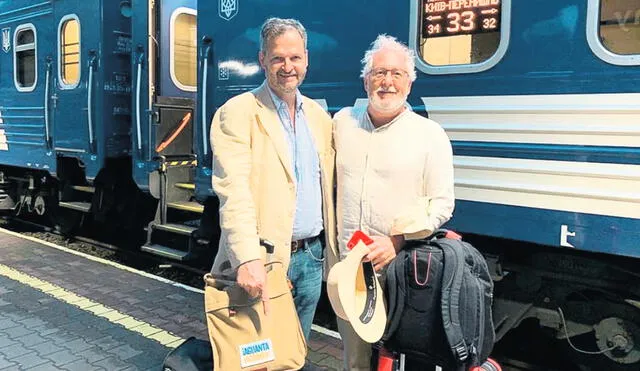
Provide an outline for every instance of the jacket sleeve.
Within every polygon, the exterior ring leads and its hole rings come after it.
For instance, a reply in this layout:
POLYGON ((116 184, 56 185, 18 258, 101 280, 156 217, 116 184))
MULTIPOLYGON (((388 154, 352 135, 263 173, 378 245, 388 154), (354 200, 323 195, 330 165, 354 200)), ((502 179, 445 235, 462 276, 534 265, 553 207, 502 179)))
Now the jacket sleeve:
POLYGON ((423 173, 424 194, 416 204, 396 217, 393 224, 391 235, 397 235, 402 234, 406 240, 425 238, 451 218, 455 203, 454 190, 454 177, 452 147, 449 139, 444 131, 440 127, 433 134, 433 139, 430 144, 431 148, 423 173))
POLYGON ((259 238, 257 230, 257 222, 256 209, 250 188, 251 158, 251 127, 253 119, 246 108, 247 102, 238 100, 228 102, 217 111, 213 118, 211 130, 211 142, 213 154, 213 165, 212 186, 220 201, 220 226, 230 262, 233 270, 243 263, 263 258, 259 248, 259 238))

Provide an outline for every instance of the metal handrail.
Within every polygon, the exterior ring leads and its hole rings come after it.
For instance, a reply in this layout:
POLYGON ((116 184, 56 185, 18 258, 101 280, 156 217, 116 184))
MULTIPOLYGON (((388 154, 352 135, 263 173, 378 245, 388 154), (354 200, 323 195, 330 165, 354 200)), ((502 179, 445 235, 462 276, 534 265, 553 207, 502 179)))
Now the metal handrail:
POLYGON ((50 148, 51 144, 50 141, 49 118, 49 98, 50 78, 51 66, 52 62, 50 58, 47 61, 45 81, 44 109, 45 139, 46 148, 50 148))
POLYGON ((88 126, 90 151, 92 152, 94 144, 93 131, 93 111, 92 107, 93 101, 93 74, 94 66, 96 59, 95 55, 90 59, 89 64, 88 91, 87 103, 88 109, 87 108, 88 117, 88 126))
POLYGON ((141 77, 142 69, 143 53, 140 53, 136 63, 137 63, 136 93, 136 130, 137 148, 140 156, 142 153, 141 124, 141 114, 140 110, 141 100, 140 93, 141 95, 141 77))
MULTIPOLYGON (((207 123, 206 118, 207 112, 206 107, 207 97, 208 63, 208 57, 211 47, 210 43, 206 48, 204 53, 203 66, 202 97, 202 106, 201 110, 202 118, 201 117, 202 125, 202 129, 203 151, 204 156, 206 156, 208 152, 207 146, 208 142, 206 132, 207 134, 207 123)), ((210 41, 207 37, 203 41, 206 43, 210 41)))

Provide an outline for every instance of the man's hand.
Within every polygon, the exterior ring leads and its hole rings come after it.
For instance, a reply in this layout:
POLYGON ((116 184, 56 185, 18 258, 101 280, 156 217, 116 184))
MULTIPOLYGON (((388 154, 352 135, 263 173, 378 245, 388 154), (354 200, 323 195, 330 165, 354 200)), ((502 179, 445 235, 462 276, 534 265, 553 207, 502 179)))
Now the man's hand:
POLYGON ((374 242, 368 246, 370 251, 365 258, 373 263, 375 271, 380 271, 394 259, 402 247, 404 240, 402 235, 388 237, 384 236, 372 236, 371 238, 374 242))
POLYGON ((269 300, 268 291, 266 283, 266 269, 262 260, 253 260, 240 265, 237 272, 237 284, 244 289, 251 297, 256 298, 261 297, 263 302, 265 315, 269 315, 269 300))

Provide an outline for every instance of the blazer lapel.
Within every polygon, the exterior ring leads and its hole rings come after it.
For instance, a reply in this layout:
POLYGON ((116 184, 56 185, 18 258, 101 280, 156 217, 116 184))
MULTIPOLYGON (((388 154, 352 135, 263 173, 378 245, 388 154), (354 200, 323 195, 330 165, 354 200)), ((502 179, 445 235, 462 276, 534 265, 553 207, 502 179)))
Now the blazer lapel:
POLYGON ((270 95, 265 81, 263 84, 252 92, 256 98, 258 109, 255 117, 258 124, 262 126, 274 144, 276 151, 287 174, 291 181, 295 181, 295 177, 291 157, 290 159, 289 148, 285 138, 286 134, 279 118, 277 112, 270 95))

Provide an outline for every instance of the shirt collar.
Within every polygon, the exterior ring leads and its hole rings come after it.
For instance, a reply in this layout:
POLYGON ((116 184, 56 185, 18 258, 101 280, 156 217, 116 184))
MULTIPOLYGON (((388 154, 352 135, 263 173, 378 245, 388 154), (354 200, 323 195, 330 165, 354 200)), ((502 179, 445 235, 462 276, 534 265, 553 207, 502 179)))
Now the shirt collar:
MULTIPOLYGON (((267 83, 267 88, 274 104, 276 108, 278 110, 286 108, 286 103, 275 94, 272 90, 268 84, 267 83)), ((302 110, 303 102, 302 95, 298 89, 296 89, 296 111, 298 112, 302 110)))
POLYGON ((413 111, 412 110, 411 108, 408 104, 404 104, 406 108, 389 122, 388 123, 377 128, 374 126, 369 115, 368 110, 365 110, 366 123, 368 124, 370 130, 375 131, 383 130, 387 128, 397 121, 409 112, 413 111))

